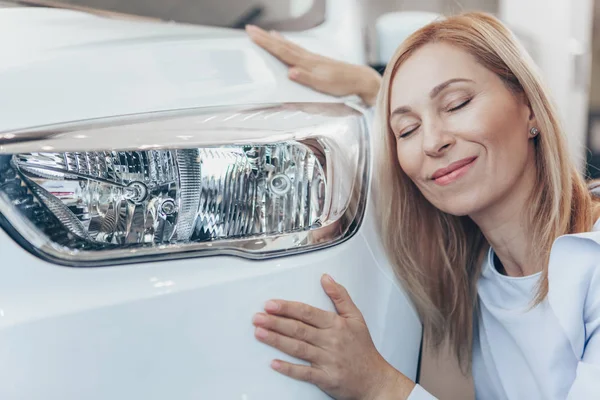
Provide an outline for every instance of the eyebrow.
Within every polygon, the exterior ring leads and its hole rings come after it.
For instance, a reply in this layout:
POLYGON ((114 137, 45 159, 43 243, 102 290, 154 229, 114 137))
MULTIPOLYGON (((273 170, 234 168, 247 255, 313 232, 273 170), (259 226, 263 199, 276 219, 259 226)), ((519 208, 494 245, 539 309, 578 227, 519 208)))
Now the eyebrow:
MULTIPOLYGON (((429 97, 432 99, 439 95, 442 91, 450 85, 459 82, 474 82, 473 80, 465 78, 452 78, 434 87, 430 92, 429 97)), ((411 108, 407 106, 402 106, 397 108, 390 114, 390 118, 395 115, 404 114, 410 112, 411 108)))

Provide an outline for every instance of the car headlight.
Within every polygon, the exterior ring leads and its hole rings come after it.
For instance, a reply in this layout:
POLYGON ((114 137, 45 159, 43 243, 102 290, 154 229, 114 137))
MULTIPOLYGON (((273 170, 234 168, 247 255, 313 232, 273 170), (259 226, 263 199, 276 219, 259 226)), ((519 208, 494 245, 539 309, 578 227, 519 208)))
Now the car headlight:
POLYGON ((227 254, 256 258, 286 255, 332 245, 350 237, 362 220, 367 185, 368 141, 364 117, 360 112, 342 104, 285 104, 275 106, 195 109, 102 119, 17 131, 0 133, 0 223, 18 242, 34 253, 66 265, 81 266, 111 264, 150 258, 227 254))

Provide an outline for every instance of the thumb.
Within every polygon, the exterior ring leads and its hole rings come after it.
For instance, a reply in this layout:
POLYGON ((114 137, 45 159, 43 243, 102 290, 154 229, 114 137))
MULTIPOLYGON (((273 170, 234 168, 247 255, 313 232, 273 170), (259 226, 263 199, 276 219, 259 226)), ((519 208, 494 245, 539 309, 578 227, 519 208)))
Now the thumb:
POLYGON ((331 276, 324 274, 321 279, 321 283, 325 292, 331 299, 338 313, 341 317, 348 318, 363 319, 362 313, 354 303, 345 288, 341 285, 335 282, 331 276))

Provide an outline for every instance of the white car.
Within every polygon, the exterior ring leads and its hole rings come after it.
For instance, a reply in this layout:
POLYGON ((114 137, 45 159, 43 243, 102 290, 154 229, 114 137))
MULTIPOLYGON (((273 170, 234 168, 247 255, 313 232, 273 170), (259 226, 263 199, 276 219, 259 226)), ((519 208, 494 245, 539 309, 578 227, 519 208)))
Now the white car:
MULTIPOLYGON (((333 306, 320 286, 319 277, 327 272, 346 287, 365 317, 381 355, 411 379, 417 379, 422 328, 414 308, 399 285, 377 239, 369 190, 372 159, 368 115, 354 99, 338 99, 314 92, 288 81, 285 66, 251 43, 243 31, 182 24, 115 19, 64 9, 12 7, 0 10, 0 399, 87 399, 234 399, 239 400, 328 399, 317 387, 279 375, 268 366, 273 358, 290 359, 255 339, 251 318, 271 297, 295 300, 333 311, 333 306)), ((352 0, 329 1, 324 24, 289 36, 309 48, 353 62, 364 62, 362 41, 355 25, 361 14, 352 0)))

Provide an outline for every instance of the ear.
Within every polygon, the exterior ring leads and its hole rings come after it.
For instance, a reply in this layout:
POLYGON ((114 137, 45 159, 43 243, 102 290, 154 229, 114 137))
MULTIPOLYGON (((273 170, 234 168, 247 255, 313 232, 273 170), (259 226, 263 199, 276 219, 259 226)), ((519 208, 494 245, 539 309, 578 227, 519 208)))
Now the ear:
POLYGON ((525 112, 527 116, 528 126, 528 131, 533 127, 537 127, 537 124, 536 117, 530 102, 526 95, 523 92, 522 97, 523 104, 527 108, 523 111, 525 112))
POLYGON ((527 108, 528 116, 529 121, 534 121, 535 117, 531 104, 526 94, 522 91, 521 91, 518 96, 520 101, 523 106, 527 108))
POLYGON ((529 119, 530 123, 535 124, 536 121, 534 120, 536 119, 535 114, 529 101, 527 101, 527 105, 529 112, 529 119))

